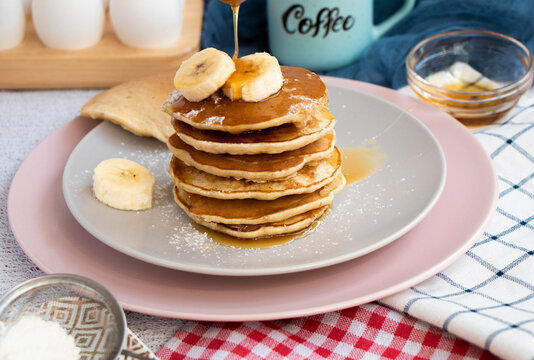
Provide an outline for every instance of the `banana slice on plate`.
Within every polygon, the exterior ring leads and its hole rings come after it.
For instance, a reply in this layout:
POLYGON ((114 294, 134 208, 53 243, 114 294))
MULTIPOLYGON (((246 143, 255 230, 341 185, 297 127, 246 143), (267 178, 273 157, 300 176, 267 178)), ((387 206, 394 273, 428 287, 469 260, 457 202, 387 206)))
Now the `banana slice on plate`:
POLYGON ((112 158, 103 161, 94 169, 93 182, 93 192, 97 199, 103 203, 111 207, 122 210, 143 210, 151 208, 154 183, 154 177, 148 169, 133 161, 120 158, 112 158))
POLYGON ((203 100, 211 95, 221 88, 230 76, 235 70, 235 66, 233 61, 228 54, 213 48, 207 48, 190 57, 182 63, 175 76, 174 80, 174 84, 177 90, 189 101, 196 102, 203 100))
POLYGON ((226 96, 232 100, 243 100, 249 102, 257 102, 262 100, 279 91, 283 84, 283 77, 280 66, 277 59, 267 53, 255 53, 235 60, 236 66, 236 70, 225 83, 223 87, 223 91, 226 96))

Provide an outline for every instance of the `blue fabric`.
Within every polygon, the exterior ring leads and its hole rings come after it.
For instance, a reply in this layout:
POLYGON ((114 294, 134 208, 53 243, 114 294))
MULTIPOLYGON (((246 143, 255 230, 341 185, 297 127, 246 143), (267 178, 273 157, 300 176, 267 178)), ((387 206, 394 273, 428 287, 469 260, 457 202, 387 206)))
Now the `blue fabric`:
MULTIPOLYGON (((420 40, 440 32, 463 29, 484 29, 506 34, 522 42, 532 51, 534 50, 534 0, 419 0, 412 12, 383 37, 367 47, 361 58, 346 67, 322 73, 324 74, 360 80, 398 89, 407 84, 404 65, 405 58, 410 49, 420 40)), ((265 0, 248 0, 241 6, 239 23, 240 55, 244 55, 258 51, 269 51, 266 21, 265 0)), ((231 11, 229 6, 217 0, 206 0, 202 37, 202 47, 215 47, 232 54, 234 49, 231 11)), ((403 2, 399 0, 375 0, 375 21, 379 21, 393 12, 403 2)))

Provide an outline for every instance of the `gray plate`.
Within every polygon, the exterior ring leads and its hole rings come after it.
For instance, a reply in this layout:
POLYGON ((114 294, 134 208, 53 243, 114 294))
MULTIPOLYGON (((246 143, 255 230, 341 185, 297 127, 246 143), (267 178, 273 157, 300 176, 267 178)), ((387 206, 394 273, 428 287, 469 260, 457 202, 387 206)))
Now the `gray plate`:
POLYGON ((386 245, 398 238, 420 222, 437 201, 445 183, 446 169, 444 156, 436 139, 422 123, 405 111, 381 99, 349 88, 329 85, 330 109, 337 119, 336 128, 339 148, 374 144, 387 158, 386 163, 370 177, 347 187, 336 197, 331 211, 313 233, 284 245, 261 249, 245 249, 219 245, 195 228, 187 216, 174 202, 172 195, 172 184, 167 172, 171 155, 163 144, 153 139, 135 136, 112 124, 104 122, 88 133, 71 154, 65 168, 63 178, 63 190, 67 205, 75 218, 92 235, 118 251, 147 262, 170 268, 206 274, 247 276, 289 273, 323 267, 359 257, 386 245), (150 169, 156 180, 153 209, 135 212, 115 210, 104 205, 94 198, 91 191, 93 170, 100 161, 112 157, 121 157, 136 161, 150 169))

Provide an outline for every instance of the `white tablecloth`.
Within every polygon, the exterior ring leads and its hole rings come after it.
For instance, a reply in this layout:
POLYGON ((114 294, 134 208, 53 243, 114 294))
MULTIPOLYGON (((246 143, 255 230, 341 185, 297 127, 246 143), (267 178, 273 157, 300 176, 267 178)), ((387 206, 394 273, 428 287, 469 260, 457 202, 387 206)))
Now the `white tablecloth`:
MULTIPOLYGON (((501 356, 512 359, 534 357, 534 234, 532 222, 534 218, 534 90, 530 90, 509 116, 507 123, 480 130, 475 135, 492 158, 497 170, 500 196, 497 212, 489 227, 471 250, 446 270, 419 285, 383 300, 387 305, 445 329, 501 356)), ((6 209, 9 185, 18 167, 35 146, 56 129, 76 116, 81 106, 99 91, 96 90, 70 90, 66 91, 0 91, 0 152, 2 159, 0 171, 0 296, 18 283, 41 274, 40 270, 30 261, 19 247, 10 230, 6 209)), ((180 320, 160 318, 127 312, 128 326, 155 352, 186 322, 180 320)))
MULTIPOLYGON (((0 91, 0 152, 2 159, 0 163, 0 296, 6 293, 9 289, 23 281, 44 274, 29 259, 19 247, 9 227, 7 213, 7 197, 10 184, 15 173, 22 162, 33 149, 37 145, 53 131, 72 119, 78 114, 81 106, 99 91, 95 90, 68 90, 64 91, 0 91)), ((132 312, 126 312, 129 327, 151 350, 156 351, 168 340, 184 322, 180 320, 160 318, 132 312)))

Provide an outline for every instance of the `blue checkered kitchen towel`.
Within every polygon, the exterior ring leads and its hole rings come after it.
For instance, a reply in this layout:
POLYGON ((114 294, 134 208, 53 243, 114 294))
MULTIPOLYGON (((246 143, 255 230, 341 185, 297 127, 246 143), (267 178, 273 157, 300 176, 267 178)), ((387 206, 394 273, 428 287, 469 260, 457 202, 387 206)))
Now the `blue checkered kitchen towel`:
MULTIPOLYGON (((474 132, 475 136, 491 157, 498 176, 499 194, 497 210, 484 234, 466 254, 446 269, 430 279, 396 295, 380 300, 384 304, 440 327, 486 349, 503 358, 510 359, 534 359, 534 226, 533 222, 534 216, 534 89, 530 89, 522 98, 508 116, 497 123, 474 132)), ((403 88, 400 92, 409 93, 409 89, 403 88)))
MULTIPOLYGON (((382 303, 442 328, 507 359, 534 359, 534 100, 534 90, 531 89, 507 117, 497 124, 475 131, 476 137, 491 157, 498 175, 499 197, 497 212, 483 235, 470 250, 450 267, 430 279, 399 294, 383 299, 382 303)), ((445 31, 470 28, 485 29, 507 34, 525 43, 532 51, 534 47, 534 0, 419 0, 412 13, 382 38, 367 48, 361 59, 344 68, 328 72, 329 75, 352 78, 398 89, 406 84, 404 62, 407 52, 419 41, 434 34, 445 31)), ((240 34, 243 54, 259 51, 268 51, 265 25, 265 0, 248 0, 241 9, 240 34)), ((202 41, 203 47, 212 46, 234 52, 230 16, 220 16, 230 10, 218 1, 206 0, 202 41)), ((375 0, 376 20, 387 16, 401 0, 375 0)))

